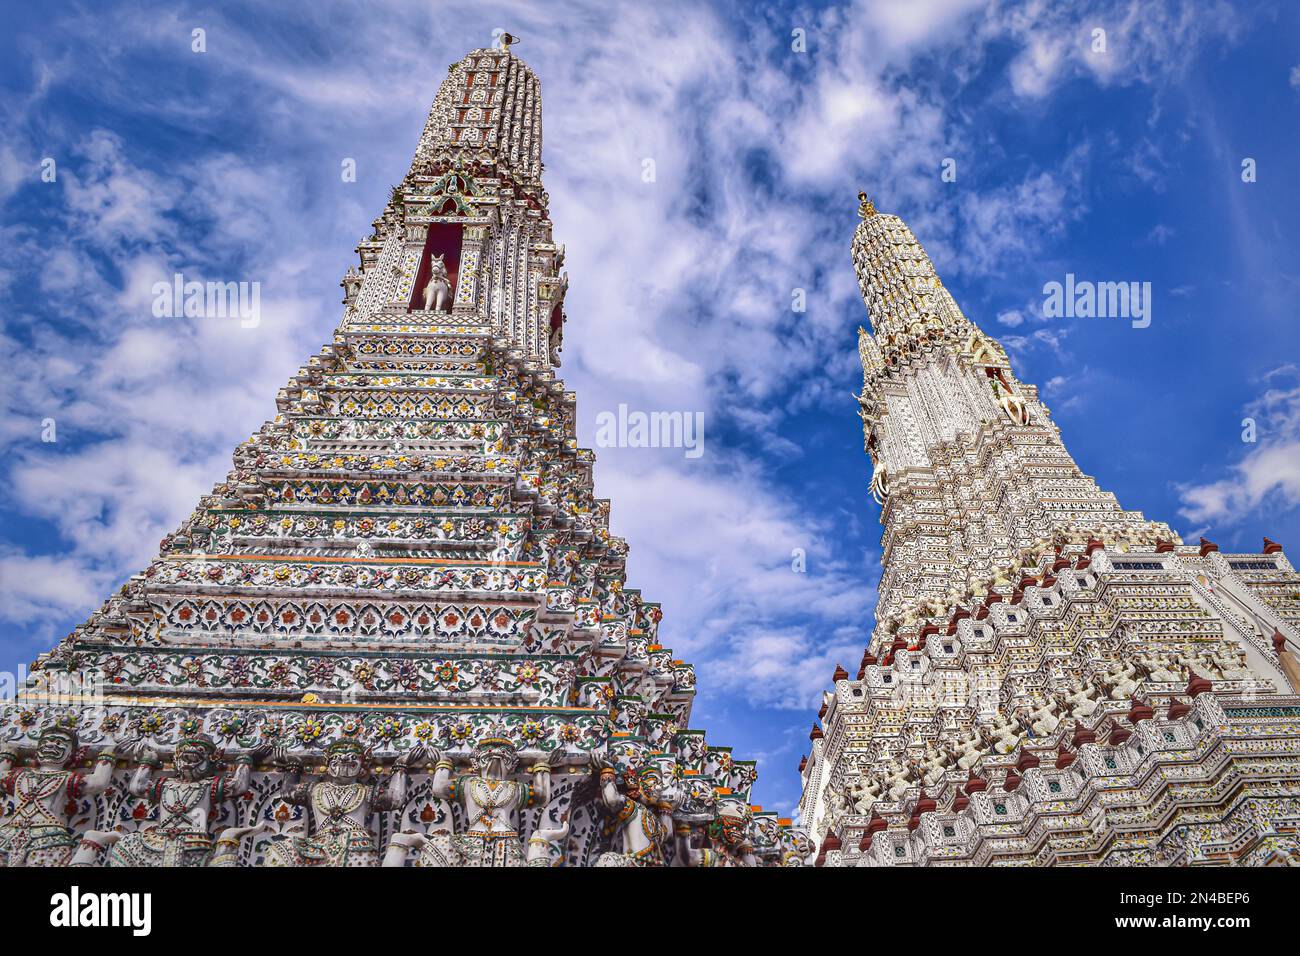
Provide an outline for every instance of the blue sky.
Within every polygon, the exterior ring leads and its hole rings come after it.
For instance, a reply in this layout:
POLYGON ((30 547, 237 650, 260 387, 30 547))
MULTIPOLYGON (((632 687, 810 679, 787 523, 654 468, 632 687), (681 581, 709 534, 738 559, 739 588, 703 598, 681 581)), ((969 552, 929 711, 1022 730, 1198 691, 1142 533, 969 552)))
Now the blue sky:
POLYGON ((157 551, 157 543, 229 469, 231 449, 274 413, 275 390, 329 337, 341 314, 339 280, 410 157, 446 66, 507 28, 543 83, 545 177, 570 279, 563 379, 578 393, 581 443, 594 444, 597 414, 618 408, 704 411, 706 454, 690 460, 678 449, 599 449, 596 484, 631 547, 630 583, 664 605, 663 637, 701 674, 695 724, 761 763, 757 800, 788 811, 818 696, 837 662, 853 670, 870 630, 879 566, 879 525, 852 395, 860 386, 854 329, 866 320, 848 255, 860 187, 911 224, 965 313, 1008 346, 1018 375, 1039 385, 1078 463, 1130 507, 1231 548, 1257 549, 1264 534, 1300 549, 1300 337, 1294 317, 1300 250, 1300 13, 1289 3, 975 3, 965 0, 815 5, 405 3, 10 4, 0 45, 0 402, 0 668, 12 670, 61 638, 157 551), (152 317, 150 286, 179 271, 195 278, 262 282, 261 323, 152 317), (1069 274, 1096 281, 1150 281, 1155 299, 1149 329, 1114 320, 1042 318, 1043 285, 1069 274), (192 29, 206 30, 207 53, 191 52, 192 29), (1243 417, 1255 418, 1258 441, 1242 442, 1243 417), (57 181, 41 182, 43 158, 56 160, 57 181), (57 442, 40 441, 44 419, 56 420, 57 442), (806 290, 807 312, 791 311, 793 289, 806 290), (1244 158, 1256 160, 1257 182, 1241 181, 1244 158), (357 160, 357 182, 339 176, 345 158, 357 160), (806 573, 791 570, 793 549, 807 552, 806 573), (643 159, 655 159, 655 182, 642 182, 643 159), (792 30, 804 30, 806 53, 792 50, 792 30), (940 177, 946 158, 956 160, 955 182, 940 177))

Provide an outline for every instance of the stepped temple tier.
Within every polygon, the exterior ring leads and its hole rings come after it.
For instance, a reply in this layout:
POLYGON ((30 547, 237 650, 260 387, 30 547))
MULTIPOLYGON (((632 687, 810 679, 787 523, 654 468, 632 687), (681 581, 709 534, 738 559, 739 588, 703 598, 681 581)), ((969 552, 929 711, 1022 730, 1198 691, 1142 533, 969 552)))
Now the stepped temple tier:
POLYGON ((279 865, 570 866, 797 865, 811 858, 812 843, 788 821, 749 803, 756 768, 691 728, 694 671, 657 640, 661 609, 625 584, 626 542, 608 533, 609 503, 593 495, 593 454, 575 443, 575 397, 555 375, 564 329, 564 249, 554 242, 542 180, 540 84, 505 37, 500 49, 478 49, 453 66, 438 92, 414 159, 342 282, 345 308, 333 340, 307 361, 277 397, 278 415, 235 451, 233 471, 162 544, 160 555, 36 665, 28 695, 0 714, 0 772, 6 773, 7 812, 0 822, 0 852, 6 865, 279 865))
POLYGON ((1300 578, 1278 544, 1266 539, 1261 554, 1224 554, 1208 539, 1187 546, 1166 525, 1124 508, 1075 465, 1035 388, 1016 379, 1002 347, 963 315, 912 232, 897 216, 880 213, 863 194, 852 256, 875 334, 858 333, 865 382, 859 399, 867 452, 873 462, 872 493, 882 507, 883 573, 873 634, 855 676, 838 667, 812 732, 812 752, 803 762, 802 814, 823 866, 1287 864, 1300 861, 1300 665, 1300 578))

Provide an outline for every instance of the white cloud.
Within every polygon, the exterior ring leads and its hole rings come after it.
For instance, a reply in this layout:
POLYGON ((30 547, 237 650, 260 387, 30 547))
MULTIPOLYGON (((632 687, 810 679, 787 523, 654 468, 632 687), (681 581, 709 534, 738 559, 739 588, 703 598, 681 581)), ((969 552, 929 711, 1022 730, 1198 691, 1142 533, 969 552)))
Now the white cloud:
POLYGON ((1184 505, 1179 512, 1190 521, 1199 524, 1235 524, 1265 504, 1275 511, 1300 507, 1300 374, 1294 365, 1276 368, 1266 376, 1269 386, 1260 397, 1245 408, 1245 416, 1255 419, 1256 442, 1240 461, 1229 467, 1226 477, 1198 485, 1183 485, 1178 488, 1184 505))
MULTIPOLYGON (((1163 223, 1157 223, 1148 234, 1147 240, 1157 245, 1163 245, 1176 234, 1176 229, 1163 223)), ((1171 290, 1172 294, 1177 294, 1177 290, 1171 290)))
POLYGON ((113 573, 89 566, 76 556, 33 555, 7 547, 0 551, 0 621, 33 625, 29 638, 32 652, 49 649, 36 643, 56 638, 54 621, 99 604, 115 584, 113 573))
POLYGON ((864 6, 861 11, 868 29, 889 48, 907 50, 916 46, 933 44, 936 40, 949 38, 955 33, 963 33, 969 28, 965 18, 983 5, 982 0, 882 0, 864 6))
POLYGON ((831 546, 833 527, 828 518, 788 502, 772 491, 754 465, 727 453, 711 451, 695 462, 644 449, 601 449, 597 471, 598 487, 613 500, 611 528, 629 541, 629 579, 647 588, 648 597, 666 602, 660 638, 689 660, 701 662, 708 678, 760 705, 806 707, 835 667, 805 667, 835 651, 849 664, 861 656, 874 600, 875 563, 856 566, 835 554, 831 546), (802 550, 804 571, 794 571, 795 549, 802 550))
POLYGON ((1063 83, 1082 76, 1104 86, 1134 83, 1163 84, 1183 77, 1198 53, 1208 42, 1236 36, 1239 15, 1228 3, 1217 0, 1192 5, 1131 0, 1103 0, 1085 5, 1052 3, 1045 0, 1007 0, 980 20, 983 39, 1012 40, 1020 47, 1007 70, 1011 92, 1027 100, 1043 100, 1063 83), (1094 51, 1094 30, 1105 30, 1105 52, 1094 51))
POLYGON ((1082 217, 1087 210, 1084 194, 1085 171, 1090 151, 1086 143, 1073 149, 1056 170, 1032 172, 1019 182, 995 188, 964 193, 958 203, 963 244, 950 263, 958 271, 981 275, 995 274, 1004 263, 1033 255, 1041 248, 1046 238, 1063 234, 1070 222, 1082 217))
POLYGON ((34 163, 19 157, 10 143, 0 144, 0 203, 2 203, 26 182, 39 182, 39 167, 34 163))
POLYGON ((1009 73, 1012 90, 1019 96, 1030 98, 1041 98, 1051 91, 1061 70, 1065 57, 1066 44, 1063 38, 1049 34, 1045 31, 1035 31, 1028 36, 1024 51, 1012 62, 1009 73))

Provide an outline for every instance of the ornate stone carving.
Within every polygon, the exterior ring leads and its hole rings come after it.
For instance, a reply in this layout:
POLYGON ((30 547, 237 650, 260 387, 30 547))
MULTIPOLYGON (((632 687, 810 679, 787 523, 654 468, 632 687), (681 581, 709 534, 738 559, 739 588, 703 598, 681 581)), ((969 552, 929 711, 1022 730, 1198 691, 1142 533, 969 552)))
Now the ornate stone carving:
POLYGON ((115 760, 113 747, 100 751, 91 774, 83 775, 77 768, 79 740, 75 725, 69 722, 55 722, 40 732, 34 751, 35 767, 14 768, 18 753, 12 750, 0 750, 0 770, 4 790, 13 800, 12 809, 0 829, 0 861, 6 867, 46 867, 68 865, 78 845, 71 821, 82 799, 105 791, 111 783, 115 760))
POLYGON ((423 309, 430 311, 450 313, 452 309, 451 286, 443 255, 436 256, 431 253, 429 257, 429 277, 426 283, 423 295, 423 309))
POLYGON ((356 740, 345 738, 330 744, 325 753, 326 763, 323 779, 308 783, 300 783, 301 766, 287 761, 281 801, 307 808, 310 833, 304 825, 274 839, 266 849, 265 866, 376 866, 379 862, 378 850, 369 826, 370 815, 375 812, 403 807, 405 801, 408 778, 407 761, 422 754, 418 747, 399 757, 387 788, 382 789, 362 779, 368 766, 364 747, 356 740))
MULTIPOLYGON (((107 866, 204 866, 210 861, 213 845, 209 830, 211 818, 223 802, 237 798, 248 790, 255 755, 251 753, 239 757, 233 774, 222 775, 215 760, 216 746, 208 735, 197 734, 178 741, 173 758, 175 775, 154 781, 153 775, 160 762, 152 753, 145 752, 138 758, 141 764, 129 783, 129 792, 136 797, 145 797, 158 808, 159 820, 136 831, 122 835, 108 853, 107 866)), ((222 834, 228 844, 234 837, 227 831, 222 834)))

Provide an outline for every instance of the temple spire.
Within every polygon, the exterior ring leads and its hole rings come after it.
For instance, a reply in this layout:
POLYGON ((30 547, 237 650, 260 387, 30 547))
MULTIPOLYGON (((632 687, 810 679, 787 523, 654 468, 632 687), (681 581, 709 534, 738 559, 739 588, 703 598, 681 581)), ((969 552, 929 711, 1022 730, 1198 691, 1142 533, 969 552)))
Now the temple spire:
POLYGON ((483 866, 783 864, 809 855, 798 831, 749 802, 757 765, 714 747, 691 724, 695 671, 660 642, 661 609, 628 583, 625 542, 609 532, 610 502, 595 495, 593 453, 577 444, 575 395, 556 377, 566 283, 540 180, 540 103, 536 76, 507 49, 510 39, 454 63, 433 107, 410 174, 397 186, 343 281, 345 310, 332 337, 274 397, 276 415, 235 451, 231 471, 162 544, 160 554, 32 670, 45 691, 73 670, 102 691, 79 701, 0 707, 0 777, 34 745, 53 766, 20 771, 14 811, 0 822, 0 861, 12 866, 103 862, 124 865, 404 866, 483 866), (159 798, 159 821, 141 820, 124 794, 148 785, 159 798), (82 780, 79 745, 109 749, 82 780), (682 814, 671 832, 661 816, 670 798, 682 814), (368 780, 366 763, 383 764, 382 786, 368 780), (119 738, 148 742, 130 751, 110 749, 119 738), (167 757, 176 772, 148 780, 167 757), (110 789, 99 808, 79 801, 110 789), (218 741, 232 772, 213 760, 218 741))
MULTIPOLYGON (((1179 822, 1162 822, 1159 839, 1143 828, 1142 847, 1179 843, 1187 827, 1218 820, 1215 847, 1263 844, 1295 826, 1252 817, 1253 840, 1243 839, 1219 780, 1253 777, 1259 787, 1271 786, 1275 771, 1252 772, 1253 756, 1227 770, 1210 754, 1272 751, 1289 731, 1284 722, 1262 727, 1256 715, 1289 713, 1292 665, 1286 647, 1300 639, 1300 611, 1281 596, 1300 587, 1300 577, 1270 541, 1263 555, 1225 555, 1210 541, 1186 547, 1168 526, 1123 507, 1075 464, 1035 387, 1018 379, 1002 346, 962 314, 915 235, 898 216, 880 212, 863 192, 851 251, 874 334, 858 329, 864 388, 856 398, 883 529, 876 621, 855 679, 837 666, 801 766, 803 819, 818 837, 824 866, 1143 861, 1125 842, 1132 834, 1102 818, 1076 815, 1094 800, 1125 809, 1116 820, 1167 821, 1171 799, 1153 791, 1151 781, 1177 780, 1177 805, 1196 808, 1179 822), (1161 744, 1194 727, 1195 747, 1161 744), (1047 769, 1075 774, 1052 794, 1047 769), (970 813, 994 780, 998 801, 970 813), (1167 716, 1159 737, 1148 734, 1158 705, 1167 716), (1222 715, 1234 698, 1247 705, 1238 721, 1222 715), (1274 695, 1277 710, 1260 709, 1256 695, 1274 695), (1107 772, 1092 748, 1105 747, 1107 772)), ((1288 793, 1300 795, 1300 751, 1289 746, 1288 793)))
POLYGON ((359 246, 361 277, 348 301, 345 328, 370 329, 444 322, 478 325, 505 339, 543 368, 560 365, 565 322, 564 299, 569 278, 562 270, 565 251, 553 241, 548 196, 542 184, 540 83, 531 69, 508 49, 518 38, 503 33, 494 48, 475 50, 451 66, 436 95, 409 171, 394 192, 372 235, 359 246))
POLYGON ((878 618, 890 619, 954 592, 988 587, 998 572, 1019 562, 1023 551, 1062 536, 1081 543, 1104 526, 1147 540, 1177 537, 1166 525, 1147 521, 1140 513, 1125 511, 1075 465, 1035 388, 1017 379, 1003 347, 962 314, 918 239, 899 216, 880 211, 861 193, 863 215, 854 234, 852 253, 859 284, 875 334, 858 334, 864 381, 861 403, 867 449, 874 463, 873 494, 880 497, 912 490, 937 506, 950 495, 959 495, 966 505, 960 514, 948 513, 941 532, 934 515, 910 494, 907 507, 886 509, 886 542, 890 558, 880 595, 878 618), (953 449, 974 449, 1006 445, 994 459, 1001 467, 971 478, 974 498, 954 472, 953 449))

